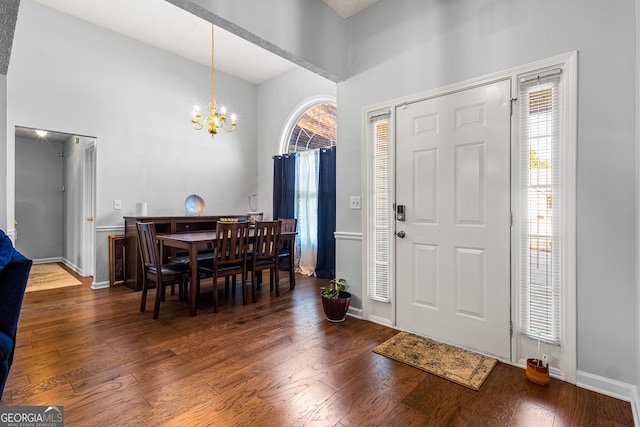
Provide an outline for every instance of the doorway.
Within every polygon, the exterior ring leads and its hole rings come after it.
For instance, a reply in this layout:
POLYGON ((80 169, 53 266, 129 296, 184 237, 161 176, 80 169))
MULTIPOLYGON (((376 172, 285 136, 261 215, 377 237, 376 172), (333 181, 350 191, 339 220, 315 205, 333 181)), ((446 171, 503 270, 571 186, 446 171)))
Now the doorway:
POLYGON ((504 80, 396 107, 396 200, 404 215, 396 215, 396 264, 404 266, 396 271, 397 296, 397 324, 399 328, 509 360, 511 353, 510 320, 510 173, 510 114, 511 80, 504 80))
POLYGON ((17 248, 36 263, 53 262, 62 262, 82 276, 95 276, 95 224, 92 219, 95 208, 95 138, 54 131, 40 131, 36 134, 36 129, 15 126, 15 161, 16 181, 15 204, 15 239, 17 248))

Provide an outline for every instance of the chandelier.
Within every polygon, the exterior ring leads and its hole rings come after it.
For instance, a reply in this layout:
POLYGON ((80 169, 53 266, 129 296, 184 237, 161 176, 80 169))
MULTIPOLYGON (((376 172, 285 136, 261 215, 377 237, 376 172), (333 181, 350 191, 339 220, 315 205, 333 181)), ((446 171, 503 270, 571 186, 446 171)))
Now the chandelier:
POLYGON ((217 134, 218 129, 222 128, 228 132, 232 132, 235 130, 237 123, 235 114, 231 114, 230 119, 230 128, 226 125, 227 117, 227 112, 225 107, 221 106, 218 112, 215 99, 214 80, 214 27, 212 23, 211 30, 211 92, 210 115, 201 122, 200 120, 201 116, 199 112, 199 107, 195 106, 191 121, 195 130, 200 130, 206 127, 212 138, 217 134))

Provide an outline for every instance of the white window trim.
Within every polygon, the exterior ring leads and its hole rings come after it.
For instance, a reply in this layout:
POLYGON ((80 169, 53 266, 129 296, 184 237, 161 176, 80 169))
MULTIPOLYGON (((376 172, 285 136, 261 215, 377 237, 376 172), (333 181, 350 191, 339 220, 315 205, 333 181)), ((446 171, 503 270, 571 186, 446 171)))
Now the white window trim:
MULTIPOLYGON (((577 360, 576 275, 576 171, 577 99, 577 51, 569 54, 529 64, 517 69, 512 80, 512 92, 516 97, 518 93, 518 77, 547 69, 562 68, 562 93, 564 110, 561 115, 563 133, 561 138, 563 142, 562 153, 561 178, 562 194, 567 196, 562 198, 563 247, 560 255, 562 267, 560 280, 563 287, 561 311, 561 344, 558 358, 561 362, 562 369, 552 369, 551 374, 570 383, 576 383, 577 360)), ((514 125, 512 136, 512 205, 514 220, 512 231, 512 310, 513 332, 512 348, 513 362, 524 367, 527 358, 537 356, 530 353, 531 339, 524 336, 519 329, 519 323, 521 312, 521 289, 519 281, 520 266, 520 224, 526 217, 526 213, 519 212, 519 192, 518 178, 520 174, 520 165, 519 128, 514 125)), ((516 117, 515 123, 519 122, 516 117)))
MULTIPOLYGON (((387 231, 387 236, 389 240, 389 267, 388 298, 386 299, 374 295, 371 263, 376 258, 371 252, 371 239, 368 232, 364 233, 367 235, 365 250, 365 270, 363 275, 366 285, 366 299, 383 303, 391 303, 393 299, 394 284, 395 270, 394 272, 395 247, 394 243, 395 239, 394 232, 394 216, 393 211, 389 208, 389 228, 387 231)), ((366 159, 372 158, 375 151, 372 142, 375 134, 370 117, 378 115, 386 115, 388 129, 389 165, 389 201, 391 204, 395 200, 394 169, 395 162, 394 135, 394 126, 395 116, 391 109, 383 109, 385 110, 373 111, 367 114, 367 122, 365 126, 366 140, 366 148, 365 146, 366 159)), ((365 167, 367 176, 366 180, 365 203, 367 203, 365 210, 370 213, 370 205, 373 201, 376 190, 375 185, 370 179, 375 174, 374 166, 367 161, 365 167)), ((363 219, 363 223, 367 232, 372 227, 374 215, 366 215, 363 219)))
MULTIPOLYGON (((390 262, 389 269, 389 302, 378 301, 370 297, 371 273, 369 269, 369 260, 368 253, 370 246, 370 240, 368 231, 371 224, 371 216, 369 212, 370 201, 369 196, 372 191, 372 184, 369 180, 372 165, 368 161, 372 153, 372 147, 370 143, 372 135, 372 128, 370 124, 370 116, 383 111, 389 111, 389 127, 390 165, 389 178, 390 200, 395 201, 395 110, 389 102, 376 106, 370 106, 362 110, 363 117, 362 133, 363 137, 362 144, 363 161, 362 200, 362 250, 364 255, 362 265, 363 288, 362 309, 364 318, 370 321, 389 326, 395 326, 395 314, 393 310, 395 306, 395 244, 390 244, 389 251, 390 262)), ((389 232, 393 242, 395 234, 395 226, 391 224, 389 232)))
MULTIPOLYGON (((577 361, 576 260, 576 203, 577 105, 577 52, 574 51, 462 82, 396 99, 386 101, 364 107, 362 111, 362 159, 364 166, 362 172, 362 193, 366 197, 363 201, 362 219, 363 229, 362 249, 365 255, 368 247, 368 203, 366 196, 369 187, 368 177, 369 167, 367 160, 370 153, 368 145, 369 138, 368 119, 370 113, 386 108, 392 110, 391 125, 392 146, 395 144, 395 106, 466 89, 498 80, 511 79, 513 94, 517 94, 517 75, 530 73, 536 70, 557 67, 562 68, 565 81, 563 94, 565 98, 564 126, 565 132, 565 161, 563 172, 564 190, 567 194, 564 207, 566 231, 563 258, 564 262, 563 277, 564 284, 563 303, 563 356, 564 363, 562 372, 552 371, 553 375, 572 383, 576 382, 577 361)), ((526 360, 517 356, 521 347, 518 341, 517 321, 520 317, 519 302, 518 264, 518 227, 514 226, 517 219, 518 212, 514 210, 514 224, 512 228, 512 280, 511 298, 512 318, 514 327, 512 345, 512 363, 524 367, 526 360)), ((372 301, 367 297, 362 300, 364 318, 379 323, 396 325, 395 308, 395 253, 392 253, 394 262, 391 268, 391 309, 381 317, 374 306, 378 302, 372 301)), ((363 295, 367 295, 368 285, 367 262, 363 262, 363 274, 364 282, 363 295)), ((517 144, 518 128, 512 126, 512 144, 517 144)), ((512 207, 516 207, 517 195, 515 193, 517 185, 512 185, 512 207)), ((518 171, 517 165, 512 165, 512 182, 516 183, 518 171)), ((518 163, 517 147, 512 147, 512 162, 518 163)), ((395 158, 391 165, 395 168, 395 158)), ((390 175, 395 176, 395 169, 390 175)))
POLYGON ((280 133, 280 140, 278 154, 284 154, 288 153, 290 135, 294 127, 307 110, 316 105, 327 103, 337 104, 337 100, 336 96, 326 95, 312 97, 305 100, 296 106, 285 122, 280 133))

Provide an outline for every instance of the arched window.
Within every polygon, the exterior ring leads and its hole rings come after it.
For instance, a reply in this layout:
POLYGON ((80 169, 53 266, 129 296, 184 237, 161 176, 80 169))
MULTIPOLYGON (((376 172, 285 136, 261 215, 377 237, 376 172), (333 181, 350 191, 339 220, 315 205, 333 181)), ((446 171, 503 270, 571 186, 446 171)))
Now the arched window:
POLYGON ((336 129, 336 103, 325 102, 313 105, 302 114, 291 130, 288 139, 288 143, 287 152, 290 153, 330 147, 336 145, 337 132, 336 129))
POLYGON ((297 234, 295 255, 296 271, 309 275, 317 275, 324 278, 335 276, 335 243, 332 236, 335 231, 335 150, 337 136, 336 125, 336 97, 322 96, 307 100, 296 108, 283 128, 280 146, 280 155, 274 156, 274 218, 292 214, 297 220, 297 234))

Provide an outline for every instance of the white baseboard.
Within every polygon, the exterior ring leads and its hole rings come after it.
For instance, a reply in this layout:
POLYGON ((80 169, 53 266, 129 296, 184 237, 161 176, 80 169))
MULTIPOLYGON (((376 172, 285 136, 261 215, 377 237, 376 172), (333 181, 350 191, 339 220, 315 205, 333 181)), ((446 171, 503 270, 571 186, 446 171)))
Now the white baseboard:
POLYGON ((375 323, 395 329, 394 325, 393 324, 390 319, 388 319, 381 317, 373 315, 370 315, 368 319, 367 320, 372 322, 375 323))
POLYGON ((358 319, 363 319, 363 313, 362 309, 358 308, 355 308, 350 306, 348 310, 347 314, 353 317, 360 318, 358 319))
POLYGON ((583 388, 602 394, 625 401, 630 402, 632 409, 635 425, 640 427, 640 395, 638 387, 634 385, 611 379, 592 374, 582 371, 578 371, 576 375, 576 385, 583 388))
POLYGON ((108 281, 104 281, 102 282, 95 282, 91 285, 91 289, 97 290, 98 289, 103 289, 111 287, 108 281))
POLYGON ((62 262, 68 267, 78 274, 82 276, 84 276, 84 275, 81 269, 76 265, 70 261, 66 259, 63 259, 62 262))
POLYGON ((53 257, 49 258, 44 258, 36 259, 32 260, 33 264, 39 264, 52 263, 63 262, 66 264, 63 259, 64 258, 58 257, 53 257))
POLYGON ((636 427, 640 427, 640 390, 638 387, 634 387, 634 397, 631 403, 634 419, 634 423, 636 427))

